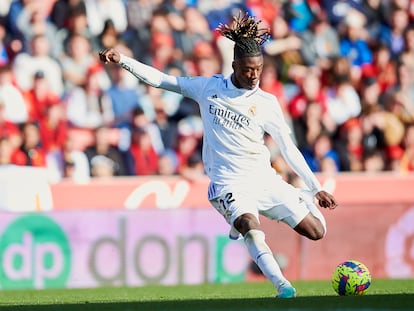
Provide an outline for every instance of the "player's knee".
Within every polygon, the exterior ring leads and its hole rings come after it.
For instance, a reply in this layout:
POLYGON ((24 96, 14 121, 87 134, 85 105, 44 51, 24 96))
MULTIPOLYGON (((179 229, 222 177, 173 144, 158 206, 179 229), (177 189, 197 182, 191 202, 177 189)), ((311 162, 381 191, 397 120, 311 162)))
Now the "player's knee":
POLYGON ((247 232, 253 229, 259 229, 260 225, 256 217, 252 214, 247 213, 242 215, 237 218, 236 219, 233 224, 236 229, 244 236, 247 232))
POLYGON ((309 232, 308 233, 308 238, 315 241, 319 240, 323 238, 325 234, 325 230, 324 230, 323 226, 318 226, 314 228, 309 232))
POLYGON ((294 228, 296 232, 314 241, 319 240, 323 238, 325 234, 325 227, 319 219, 310 214, 304 219, 294 228))

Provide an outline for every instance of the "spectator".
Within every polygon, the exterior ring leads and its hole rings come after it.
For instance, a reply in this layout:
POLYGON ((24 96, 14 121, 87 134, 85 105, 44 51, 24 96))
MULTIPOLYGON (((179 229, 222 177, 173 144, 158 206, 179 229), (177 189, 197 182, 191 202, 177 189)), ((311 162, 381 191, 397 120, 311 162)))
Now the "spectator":
POLYGON ((365 17, 359 12, 355 10, 350 10, 346 16, 344 21, 345 25, 345 33, 340 39, 340 55, 347 58, 351 66, 350 76, 352 84, 356 87, 361 79, 363 70, 365 66, 369 66, 372 62, 372 52, 368 45, 366 31, 364 27, 366 23, 365 17))
POLYGON ((21 144, 21 137, 19 128, 15 123, 10 121, 6 118, 6 114, 5 105, 2 99, 0 97, 0 137, 3 137, 8 139, 11 144, 13 149, 14 149, 18 148, 21 144))
POLYGON ((398 117, 400 121, 401 121, 406 125, 411 124, 414 120, 414 116, 413 101, 408 95, 408 94, 402 91, 397 91, 393 93, 388 99, 386 105, 386 109, 391 112, 398 117))
POLYGON ((414 73, 405 63, 399 63, 397 69, 397 84, 391 89, 387 93, 386 105, 386 109, 390 111, 399 117, 405 124, 409 124, 414 122, 414 73))
POLYGON ((391 54, 388 48, 385 45, 379 44, 374 48, 372 49, 373 55, 373 62, 369 65, 365 66, 363 70, 363 76, 361 80, 363 85, 365 78, 373 78, 377 80, 380 88, 380 93, 383 94, 390 90, 397 82, 397 69, 396 62, 391 59, 391 54))
POLYGON ((338 167, 337 163, 336 163, 334 158, 329 156, 322 158, 320 161, 320 173, 325 174, 323 175, 333 176, 338 173, 339 168, 338 167))
POLYGON ((314 15, 308 1, 302 0, 289 0, 285 1, 282 7, 282 14, 286 19, 289 25, 290 29, 297 33, 301 33, 307 29, 314 20, 314 15))
POLYGON ((148 46, 150 39, 150 29, 149 31, 150 22, 154 15, 155 10, 159 7, 163 0, 155 0, 151 1, 143 0, 129 0, 127 3, 127 18, 128 24, 127 31, 123 35, 123 39, 131 49, 134 56, 138 59, 145 59, 147 51, 146 47, 148 46))
POLYGON ((321 172, 321 164, 324 159, 328 157, 334 161, 336 167, 336 171, 340 171, 340 164, 339 157, 337 153, 333 148, 332 143, 330 136, 323 132, 321 132, 315 139, 312 146, 310 148, 302 150, 304 156, 306 161, 310 167, 313 172, 321 172))
MULTIPOLYGON (((65 83, 65 91, 67 92, 71 91, 75 87, 84 85, 87 78, 88 71, 96 67, 101 67, 101 66, 95 57, 91 53, 91 45, 87 38, 80 35, 72 35, 69 39, 67 49, 60 59, 60 63, 62 68, 62 72, 65 83)), ((102 75, 101 81, 105 81, 108 88, 109 86, 109 79, 103 69, 101 70, 96 70, 102 75)))
POLYGON ((186 26, 186 22, 184 19, 184 12, 187 6, 186 1, 184 0, 168 0, 170 1, 165 1, 161 4, 161 8, 166 12, 166 17, 171 28, 173 32, 174 33, 178 33, 183 32, 186 26))
MULTIPOLYGON (((165 150, 172 150, 177 143, 177 137, 178 133, 177 126, 176 122, 168 115, 166 108, 166 99, 160 98, 155 98, 153 102, 155 113, 154 124, 158 127, 163 146, 165 150)), ((160 90, 159 88, 155 90, 160 90)))
POLYGON ((90 163, 91 165, 91 176, 95 178, 111 178, 115 176, 116 176, 117 164, 111 159, 103 155, 97 155, 92 158, 92 159, 90 163))
POLYGON ((334 143, 334 148, 338 154, 339 158, 340 165, 341 171, 345 171, 358 172, 363 170, 364 142, 364 134, 361 122, 359 118, 353 118, 348 120, 343 124, 339 130, 339 134, 337 138, 334 143))
POLYGON ((297 142, 298 147, 302 151, 308 149, 312 146, 319 135, 324 131, 327 135, 332 135, 328 131, 327 127, 325 126, 324 119, 326 120, 326 113, 325 118, 321 107, 318 103, 312 102, 307 105, 306 109, 301 117, 294 120, 294 132, 297 142))
POLYGON ((177 161, 174 153, 170 151, 167 151, 159 155, 158 159, 158 163, 157 174, 163 176, 169 176, 176 175, 177 167, 177 161))
POLYGON ((401 160, 401 172, 414 172, 414 123, 411 124, 407 126, 403 142, 404 150, 401 160))
POLYGON ((120 128, 127 127, 129 122, 131 113, 135 108, 139 106, 140 94, 137 87, 128 85, 126 81, 126 77, 129 73, 124 70, 118 66, 111 66, 109 74, 112 83, 108 90, 104 90, 104 96, 107 97, 110 102, 113 113, 114 118, 112 122, 112 126, 120 128))
POLYGON ((10 9, 11 2, 15 0, 5 0, 0 3, 0 16, 2 17, 6 16, 10 9))
POLYGON ((168 11, 166 10, 161 6, 154 10, 154 11, 149 21, 148 28, 149 26, 150 36, 154 33, 163 32, 163 33, 172 34, 173 30, 171 25, 168 20, 167 15, 168 11))
POLYGON ((197 8, 193 7, 188 7, 183 10, 182 15, 184 26, 183 30, 175 32, 175 37, 176 47, 180 49, 183 53, 185 58, 192 58, 194 50, 198 42, 204 42, 208 43, 211 49, 212 43, 212 34, 209 28, 208 22, 206 18, 200 12, 197 8))
POLYGON ((216 47, 221 61, 221 72, 224 76, 228 76, 232 73, 233 51, 234 46, 234 42, 223 36, 221 36, 217 34, 215 34, 214 41, 216 47))
POLYGON ((0 136, 0 166, 9 165, 13 164, 12 163, 12 156, 14 149, 12 142, 6 137, 2 136, 0 136))
POLYGON ((101 126, 109 126, 114 118, 112 108, 112 104, 108 97, 104 96, 104 90, 101 82, 102 72, 102 68, 98 67, 91 67, 85 76, 86 80, 84 85, 76 86, 68 92, 64 99, 66 106, 67 118, 70 126, 89 129, 95 129, 101 126))
MULTIPOLYGON (((193 60, 194 70, 193 68, 194 75, 198 75, 207 77, 216 74, 220 74, 221 70, 221 64, 220 60, 215 51, 208 42, 203 41, 199 41, 194 47, 193 54, 193 60)), ((187 66, 186 71, 190 73, 189 66, 187 66)))
POLYGON ((398 59, 398 55, 405 49, 405 45, 404 34, 406 30, 409 25, 409 14, 407 10, 399 8, 394 8, 391 12, 390 16, 389 23, 383 26, 380 36, 379 41, 387 46, 391 53, 392 60, 398 59))
POLYGON ((319 77, 316 72, 309 70, 307 75, 300 81, 299 91, 291 100, 288 106, 289 113, 292 118, 296 119, 303 116, 308 104, 315 103, 320 105, 323 113, 327 112, 327 95, 324 89, 321 84, 319 77))
POLYGON ((92 35, 97 36, 103 31, 105 20, 112 20, 118 33, 124 32, 127 27, 127 19, 126 8, 125 4, 123 0, 89 0, 85 2, 86 6, 87 18, 88 24, 92 35))
POLYGON ((336 131, 337 126, 328 112, 328 98, 324 88, 322 88, 318 75, 314 71, 310 70, 301 82, 300 86, 300 90, 291 100, 288 107, 290 115, 292 119, 292 124, 297 142, 300 150, 313 144, 314 139, 320 134, 322 130, 332 134, 336 131))
POLYGON ((99 45, 97 41, 97 36, 93 35, 89 27, 86 12, 86 8, 82 7, 84 6, 80 4, 74 6, 68 13, 67 25, 59 30, 56 39, 62 46, 63 51, 66 52, 68 51, 68 43, 71 37, 76 36, 81 36, 87 38, 92 49, 92 50, 96 51, 99 49, 99 45))
POLYGON ((172 34, 164 32, 153 32, 151 38, 150 48, 151 64, 156 68, 160 70, 166 70, 172 66, 176 66, 182 68, 182 53, 180 50, 176 50, 175 45, 174 39, 172 34))
POLYGON ((118 33, 112 20, 109 19, 104 22, 104 27, 101 33, 97 36, 100 51, 101 50, 106 48, 110 48, 115 47, 118 42, 120 38, 120 34, 118 33))
POLYGON ((380 150, 371 150, 373 151, 368 151, 364 153, 363 160, 363 171, 371 173, 375 173, 384 171, 386 167, 386 166, 383 154, 380 150))
POLYGON ((339 27, 343 22, 348 14, 350 10, 355 10, 363 13, 364 9, 363 5, 364 1, 354 0, 340 0, 336 1, 328 0, 320 0, 322 9, 326 12, 329 23, 335 28, 339 27))
POLYGON ((328 22, 326 16, 321 12, 313 21, 306 30, 301 33, 302 44, 300 49, 304 63, 307 66, 316 67, 317 70, 328 70, 332 64, 332 59, 336 58, 340 54, 339 37, 337 32, 328 22))
POLYGON ((22 134, 22 143, 19 149, 15 149, 12 155, 12 163, 16 165, 25 166, 42 167, 46 167, 46 152, 43 148, 41 144, 40 133, 39 129, 36 124, 31 122, 26 122, 28 123, 23 124, 21 132, 22 134))
MULTIPOLYGON (((160 129, 152 121, 148 119, 144 112, 144 111, 141 107, 137 107, 132 110, 130 118, 131 118, 130 122, 127 127, 129 133, 129 137, 132 137, 134 133, 137 129, 141 129, 145 131, 149 135, 151 144, 153 148, 157 154, 161 154, 165 150, 164 146, 163 141, 161 137, 160 129)), ((130 147, 126 145, 121 149, 125 150, 130 147)))
POLYGON ((210 29, 213 30, 217 28, 220 23, 227 23, 227 21, 231 21, 232 17, 235 12, 248 12, 249 8, 244 4, 244 1, 221 0, 217 0, 211 1, 204 1, 201 5, 201 10, 206 17, 209 24, 210 29))
POLYGON ((33 77, 33 81, 32 88, 24 92, 23 93, 27 108, 28 112, 28 120, 32 122, 36 122, 46 117, 49 106, 59 105, 61 102, 60 98, 57 94, 53 93, 51 89, 43 71, 37 71, 33 77))
POLYGON ((50 56, 50 44, 46 36, 40 34, 33 37, 30 43, 30 51, 21 53, 16 56, 13 62, 13 70, 16 80, 17 86, 23 90, 29 90, 32 86, 32 78, 36 71, 44 71, 45 77, 48 81, 52 91, 59 96, 63 95, 64 91, 62 71, 59 62, 50 56))
POLYGON ((70 21, 72 14, 76 11, 84 12, 86 15, 86 8, 84 0, 56 0, 53 5, 52 10, 50 14, 50 19, 55 25, 59 29, 64 29, 69 27, 70 21))
POLYGON ((361 86, 359 91, 361 103, 362 114, 369 110, 373 108, 377 108, 378 105, 384 107, 383 97, 382 95, 380 83, 376 77, 367 77, 362 80, 361 86))
POLYGON ((26 105, 21 91, 15 86, 13 73, 11 69, 10 65, 0 66, 0 100, 4 106, 4 118, 8 121, 17 124, 25 123, 28 119, 28 113, 26 105))
POLYGON ((9 50, 7 31, 4 18, 0 18, 0 66, 3 66, 9 64, 10 60, 9 53, 8 48, 9 50))
POLYGON ((64 107, 60 104, 47 106, 43 116, 38 122, 38 127, 39 127, 41 143, 43 148, 47 153, 55 150, 59 150, 63 149, 64 144, 67 139, 68 132, 68 128, 66 120, 64 113, 64 107))
POLYGON ((153 175, 157 173, 159 167, 158 164, 158 155, 151 142, 151 137, 149 133, 147 128, 143 127, 136 127, 132 129, 132 133, 131 144, 128 151, 130 158, 131 163, 132 175, 142 176, 145 175, 153 175))
POLYGON ((330 115, 336 123, 337 127, 341 125, 349 119, 354 117, 358 117, 361 111, 361 105, 359 96, 351 82, 351 66, 348 58, 340 57, 334 60, 333 66, 330 72, 331 76, 330 84, 327 91, 328 98, 327 102, 328 104, 328 111, 330 115))
POLYGON ((201 154, 200 145, 200 134, 194 126, 196 122, 191 122, 199 119, 189 117, 181 120, 178 124, 178 137, 177 144, 174 149, 177 160, 177 172, 180 174, 186 169, 189 158, 196 154, 201 154))
POLYGON ((375 48, 379 41, 381 30, 383 26, 386 21, 386 17, 389 11, 386 8, 386 1, 378 0, 368 0, 366 1, 361 1, 362 9, 360 12, 364 14, 366 22, 365 27, 367 34, 367 40, 368 44, 371 48, 375 48))
POLYGON ((162 5, 163 0, 154 0, 150 1, 144 0, 127 0, 127 6, 126 10, 127 14, 128 28, 138 33, 148 27, 151 19, 154 14, 154 11, 162 5))
POLYGON ((90 181, 90 168, 86 154, 80 150, 75 150, 73 137, 69 134, 61 149, 57 149, 49 152, 47 155, 47 166, 49 173, 49 178, 51 182, 57 183, 64 179, 68 179, 76 183, 84 184, 90 181))
POLYGON ((383 168, 388 168, 388 163, 391 162, 397 150, 395 149, 400 149, 400 145, 403 139, 405 129, 402 121, 394 114, 385 110, 380 106, 372 106, 369 110, 365 111, 361 118, 363 126, 365 138, 364 137, 365 145, 364 149, 368 151, 375 149, 381 151, 386 167, 383 168))
POLYGON ((21 41, 23 40, 23 36, 20 31, 17 25, 18 17, 24 8, 26 0, 15 0, 10 3, 9 10, 7 16, 7 28, 11 35, 15 38, 21 41))
POLYGON ((205 178, 206 176, 204 169, 204 166, 201 158, 201 154, 195 153, 188 158, 185 166, 181 168, 181 170, 180 175, 188 180, 192 181, 196 181, 205 178))
POLYGON ((288 111, 288 105, 289 105, 286 93, 284 84, 279 80, 278 72, 276 66, 272 61, 271 58, 265 58, 264 61, 262 73, 260 81, 260 85, 261 89, 274 95, 277 97, 280 105, 285 114, 286 118, 290 118, 288 111))
POLYGON ((276 16, 281 15, 282 11, 283 1, 263 0, 246 0, 245 2, 250 11, 251 15, 256 17, 257 19, 262 21, 266 25, 271 25, 276 16))
POLYGON ((399 55, 399 61, 407 65, 413 72, 414 70, 414 25, 410 25, 406 30, 404 34, 404 49, 399 55))
POLYGON ((17 23, 17 27, 22 35, 23 39, 23 46, 29 46, 31 41, 35 35, 44 35, 47 39, 50 45, 50 55, 55 58, 59 56, 62 51, 62 47, 59 42, 55 40, 57 32, 57 28, 48 18, 48 11, 45 11, 44 6, 45 6, 44 2, 36 1, 25 2, 24 6, 18 17, 17 23))
POLYGON ((91 176, 96 177, 121 176, 127 175, 124 157, 120 150, 110 141, 110 128, 102 126, 104 127, 97 128, 94 132, 94 143, 86 148, 84 151, 87 157, 90 168, 91 176))
POLYGON ((264 54, 273 58, 278 70, 278 76, 283 83, 294 81, 299 78, 302 78, 305 74, 305 68, 303 65, 303 60, 300 51, 302 44, 300 37, 290 30, 287 21, 281 16, 276 17, 271 26, 271 40, 263 45, 264 54))

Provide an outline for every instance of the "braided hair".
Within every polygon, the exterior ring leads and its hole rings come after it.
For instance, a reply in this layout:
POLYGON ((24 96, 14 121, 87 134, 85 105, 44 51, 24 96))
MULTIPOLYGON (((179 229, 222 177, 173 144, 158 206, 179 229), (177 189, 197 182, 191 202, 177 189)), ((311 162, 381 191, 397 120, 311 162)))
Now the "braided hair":
POLYGON ((253 57, 262 55, 261 45, 268 40, 270 36, 268 28, 259 28, 260 20, 257 20, 253 17, 249 16, 247 12, 244 15, 240 12, 238 16, 233 16, 233 21, 231 25, 224 24, 220 23, 216 30, 223 36, 235 42, 234 51, 234 59, 238 59, 248 57, 253 57))

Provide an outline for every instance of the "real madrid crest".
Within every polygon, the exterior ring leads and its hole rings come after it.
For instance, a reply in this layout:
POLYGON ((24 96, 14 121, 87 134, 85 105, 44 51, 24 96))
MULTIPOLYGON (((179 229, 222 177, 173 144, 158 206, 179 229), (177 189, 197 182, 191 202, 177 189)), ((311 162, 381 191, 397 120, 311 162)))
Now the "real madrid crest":
POLYGON ((252 116, 256 116, 256 105, 252 105, 254 106, 249 107, 248 112, 249 115, 252 116))

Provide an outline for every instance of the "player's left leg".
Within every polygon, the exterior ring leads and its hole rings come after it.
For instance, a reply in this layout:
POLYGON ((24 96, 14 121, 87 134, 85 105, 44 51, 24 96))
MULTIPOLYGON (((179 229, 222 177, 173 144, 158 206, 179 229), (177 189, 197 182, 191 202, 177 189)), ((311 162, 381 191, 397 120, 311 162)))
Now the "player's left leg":
POLYGON ((295 231, 304 236, 312 240, 318 240, 322 238, 325 234, 325 229, 320 220, 314 216, 313 215, 313 214, 309 212, 301 222, 295 227, 294 228, 295 231))
POLYGON ((326 233, 326 223, 325 219, 320 210, 316 205, 313 196, 310 192, 303 190, 300 191, 301 204, 304 204, 309 212, 294 228, 295 231, 304 236, 312 240, 318 240, 324 237, 326 233))

